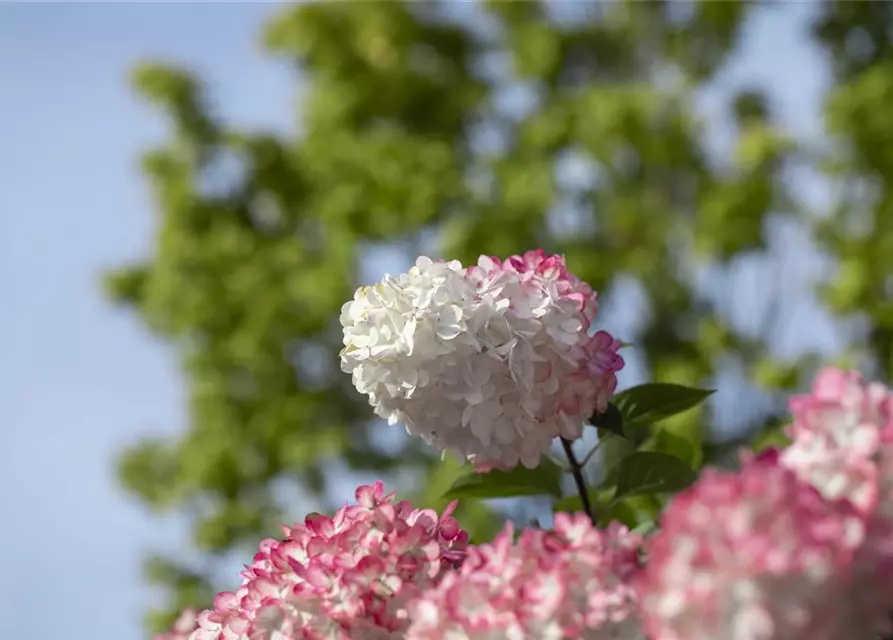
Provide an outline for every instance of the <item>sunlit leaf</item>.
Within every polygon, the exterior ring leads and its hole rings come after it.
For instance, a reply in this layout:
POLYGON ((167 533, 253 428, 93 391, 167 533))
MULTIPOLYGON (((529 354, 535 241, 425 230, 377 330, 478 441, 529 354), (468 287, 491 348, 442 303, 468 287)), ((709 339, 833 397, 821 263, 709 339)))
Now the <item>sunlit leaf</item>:
POLYGON ((669 454, 679 459, 692 468, 698 463, 698 454, 696 445, 679 433, 662 428, 653 436, 640 447, 639 451, 652 451, 669 454))
POLYGON ((622 415, 624 428, 628 431, 637 428, 650 426, 660 421, 693 408, 705 401, 715 390, 699 389, 671 383, 647 383, 622 391, 614 396, 612 402, 618 409, 622 415))
POLYGON ((642 451, 635 453, 624 460, 619 469, 615 494, 615 500, 627 496, 673 492, 683 489, 696 480, 697 474, 680 459, 668 454, 650 451, 642 451))
POLYGON ((506 472, 496 470, 485 473, 479 473, 472 469, 459 476, 444 496, 451 499, 468 497, 483 498, 501 498, 540 495, 550 495, 561 498, 561 481, 562 471, 554 462, 544 459, 536 469, 528 469, 520 465, 511 471, 506 472))

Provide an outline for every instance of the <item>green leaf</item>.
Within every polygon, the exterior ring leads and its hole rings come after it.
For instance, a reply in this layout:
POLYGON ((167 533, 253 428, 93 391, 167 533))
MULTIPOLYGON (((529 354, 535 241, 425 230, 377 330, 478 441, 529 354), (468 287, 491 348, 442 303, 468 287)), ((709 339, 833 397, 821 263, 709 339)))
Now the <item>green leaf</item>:
POLYGON ((741 449, 749 449, 758 452, 771 447, 784 448, 790 444, 790 439, 785 435, 783 426, 771 426, 749 437, 738 438, 718 443, 710 443, 703 445, 704 463, 725 467, 735 468, 738 463, 738 456, 741 449))
POLYGON ((755 438, 751 446, 754 451, 758 452, 768 448, 776 447, 781 448, 787 447, 792 442, 782 427, 767 430, 755 438))
POLYGON ((652 521, 656 519, 661 509, 661 503, 655 495, 637 495, 635 496, 628 496, 619 500, 604 500, 604 504, 597 511, 599 518, 599 526, 606 527, 614 520, 631 528, 636 527, 645 522, 652 521))
POLYGON ((694 468, 698 462, 698 453, 695 444, 678 433, 662 428, 653 436, 640 447, 639 451, 652 451, 669 454, 679 459, 691 468, 694 468))
POLYGON ((634 344, 629 342, 621 342, 619 348, 626 348, 634 346, 634 344))
POLYGON ((603 471, 599 478, 599 486, 604 489, 615 485, 618 472, 622 461, 637 451, 635 442, 629 439, 611 437, 610 435, 604 435, 609 439, 601 445, 598 455, 603 471))
POLYGON ((595 414, 590 418, 590 422, 599 429, 618 435, 618 436, 625 437, 623 430, 623 416, 614 404, 608 404, 605 412, 601 414, 595 414))
POLYGON ((632 529, 632 533, 634 533, 642 535, 646 535, 651 532, 657 528, 657 523, 653 520, 649 520, 640 524, 632 529))
POLYGON ((615 395, 612 402, 619 410, 622 415, 624 427, 628 430, 636 428, 650 426, 655 423, 693 408, 700 404, 714 392, 714 390, 700 389, 669 383, 647 383, 623 391, 615 395))
MULTIPOLYGON (((582 500, 578 494, 573 494, 562 499, 553 506, 553 512, 577 512, 583 510, 582 500)), ((591 504, 596 505, 599 503, 599 492, 591 489, 588 492, 591 504)))
POLYGON ((703 458, 704 465, 709 465, 726 466, 739 449, 748 445, 746 440, 736 438, 736 439, 719 442, 710 442, 702 444, 703 458))
POLYGON ((650 451, 641 451, 635 453, 624 460, 619 470, 614 498, 616 500, 626 496, 642 495, 646 494, 675 492, 688 486, 697 479, 697 474, 680 459, 668 454, 650 451))
POLYGON ((553 462, 544 458, 536 469, 528 469, 520 465, 511 471, 505 472, 496 470, 485 473, 477 473, 473 468, 458 477, 443 497, 451 499, 460 498, 498 498, 528 496, 548 494, 560 499, 562 470, 553 462))
POLYGON ((630 528, 636 526, 639 521, 639 513, 635 505, 625 500, 614 502, 610 502, 603 509, 598 512, 599 526, 604 527, 608 526, 613 521, 618 522, 630 528))

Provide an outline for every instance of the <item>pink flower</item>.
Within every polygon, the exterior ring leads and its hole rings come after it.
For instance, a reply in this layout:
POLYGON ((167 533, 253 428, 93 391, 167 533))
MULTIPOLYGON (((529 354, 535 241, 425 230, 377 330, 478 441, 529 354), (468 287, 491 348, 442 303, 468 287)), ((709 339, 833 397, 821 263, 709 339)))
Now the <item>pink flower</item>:
POLYGON ((155 636, 154 640, 188 640, 190 636, 198 627, 198 612, 193 609, 186 609, 181 614, 168 632, 155 636))
POLYGON ((646 632, 655 640, 777 640, 807 638, 811 640, 843 640, 869 637, 885 624, 886 610, 874 595, 879 564, 889 570, 889 553, 872 541, 871 524, 847 501, 827 501, 812 487, 798 480, 794 473, 780 465, 776 452, 745 460, 744 467, 736 474, 707 470, 695 485, 674 498, 661 517, 661 530, 649 541, 647 565, 640 586, 642 613, 646 632))
POLYGON ((407 640, 497 640, 539 640, 569 638, 601 639, 620 638, 632 640, 640 636, 634 615, 635 595, 632 582, 639 569, 638 555, 640 539, 616 524, 606 531, 595 529, 584 514, 571 515, 560 513, 555 516, 555 531, 525 529, 514 544, 511 524, 491 543, 470 548, 465 562, 458 571, 447 574, 439 586, 431 589, 409 607, 412 623, 406 635, 407 640))
POLYGON ((469 538, 451 515, 457 503, 450 504, 441 516, 432 510, 416 510, 406 501, 396 502, 393 494, 385 495, 382 483, 357 488, 355 505, 342 507, 333 517, 312 513, 303 523, 283 528, 284 540, 262 542, 252 564, 242 572, 243 584, 237 591, 218 594, 213 608, 199 615, 199 628, 192 636, 192 640, 277 640, 318 639, 346 640, 402 638, 408 623, 406 605, 424 590, 437 584, 446 569, 456 566, 462 559, 469 538))
MULTIPOLYGON (((887 442, 893 440, 893 395, 881 384, 864 386, 858 373, 848 373, 828 367, 820 372, 815 382, 812 394, 796 396, 789 401, 794 420, 787 433, 793 442, 782 454, 782 463, 796 472, 800 478, 812 484, 827 498, 847 498, 864 512, 874 510, 879 502, 890 503, 890 474, 880 474, 881 468, 890 457, 887 442)), ((888 504, 882 506, 887 510, 891 510, 888 504)))
POLYGON ((598 306, 596 294, 589 285, 572 274, 567 267, 564 257, 559 255, 546 255, 542 248, 525 252, 523 255, 514 255, 501 262, 497 257, 489 258, 496 264, 501 265, 502 269, 511 270, 526 276, 525 281, 530 281, 536 276, 555 283, 559 298, 574 301, 585 319, 585 329, 589 330, 589 325, 598 312, 598 306))
POLYGON ((856 579, 868 585, 858 603, 865 611, 861 616, 871 618, 872 612, 883 606, 893 610, 893 571, 890 566, 890 546, 893 541, 893 392, 879 383, 864 384, 859 373, 826 368, 818 373, 811 393, 793 397, 789 403, 794 420, 787 432, 793 442, 780 455, 781 464, 793 470, 801 480, 814 486, 827 499, 848 499, 867 520, 867 535, 855 564, 856 579))
POLYGON ((621 343, 605 331, 598 331, 583 346, 583 350, 586 355, 581 366, 581 371, 577 378, 579 382, 586 380, 595 380, 597 392, 595 405, 598 412, 603 414, 617 387, 617 379, 616 374, 625 364, 623 359, 618 352, 621 343))

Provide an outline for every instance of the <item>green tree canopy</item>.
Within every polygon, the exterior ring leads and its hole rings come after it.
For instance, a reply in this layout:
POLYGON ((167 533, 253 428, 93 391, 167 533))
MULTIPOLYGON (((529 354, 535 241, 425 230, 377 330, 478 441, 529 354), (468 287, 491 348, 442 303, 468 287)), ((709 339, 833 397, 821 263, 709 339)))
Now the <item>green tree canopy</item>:
MULTIPOLYGON (((838 83, 828 102, 828 128, 846 151, 825 164, 834 179, 865 188, 847 192, 830 216, 818 219, 786 191, 787 164, 813 158, 777 128, 767 97, 750 89, 729 97, 727 108, 735 139, 727 158, 707 152, 708 128, 699 118, 694 100, 732 54, 751 5, 742 2, 482 3, 366 2, 298 4, 284 9, 262 36, 271 54, 293 62, 300 80, 300 134, 292 137, 235 129, 214 114, 202 83, 182 69, 146 63, 133 74, 136 89, 166 115, 169 140, 143 157, 160 219, 151 259, 118 269, 107 278, 110 292, 178 351, 189 386, 189 427, 176 439, 142 442, 124 453, 119 464, 124 486, 152 508, 189 514, 195 550, 186 557, 150 559, 149 578, 169 589, 169 606, 152 614, 151 626, 161 629, 183 605, 204 605, 213 593, 213 561, 275 532, 277 523, 297 517, 276 487, 299 486, 309 503, 329 501, 339 460, 354 472, 416 476, 420 503, 436 508, 459 471, 458 463, 431 464, 431 452, 412 441, 382 442, 383 427, 338 368, 338 311, 357 285, 364 250, 379 245, 473 261, 480 254, 508 255, 536 247, 566 254, 571 270, 600 290, 608 322, 619 304, 634 306, 634 318, 618 337, 636 345, 626 353, 651 378, 695 385, 713 381, 731 366, 751 380, 728 385, 727 399, 741 398, 735 427, 753 434, 775 424, 785 408, 773 394, 756 395, 755 381, 772 390, 792 388, 815 367, 811 358, 779 361, 768 356, 767 341, 787 302, 773 277, 747 292, 731 286, 740 261, 767 259, 773 218, 784 217, 810 229, 842 264, 839 278, 828 286, 827 301, 837 313, 865 315, 863 345, 889 378, 893 348, 893 316, 889 300, 893 244, 887 177, 893 168, 885 98, 893 94, 888 4, 843 2, 824 4, 818 32, 833 57, 838 83), (728 308, 744 295, 758 317, 747 326, 733 322, 728 308), (222 165, 238 166, 237 175, 221 179, 222 165), (697 283, 706 274, 715 284, 710 293, 697 283)), ((665 426, 700 446, 696 456, 714 455, 707 443, 719 421, 713 403, 665 426)), ((492 531, 499 519, 486 505, 464 501, 460 519, 478 535, 492 531)))

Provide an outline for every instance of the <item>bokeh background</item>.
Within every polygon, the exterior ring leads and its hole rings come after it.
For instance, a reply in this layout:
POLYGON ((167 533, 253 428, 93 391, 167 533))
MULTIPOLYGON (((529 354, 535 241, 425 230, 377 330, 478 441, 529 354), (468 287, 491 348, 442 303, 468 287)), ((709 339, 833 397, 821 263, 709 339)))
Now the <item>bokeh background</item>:
MULTIPOLYGON (((377 421, 338 369, 338 310, 357 284, 404 270, 419 253, 471 261, 480 253, 507 255, 539 246, 566 254, 573 271, 596 286, 604 302, 599 326, 632 343, 620 387, 652 379, 719 388, 707 406, 671 424, 705 446, 739 437, 770 434, 784 421, 786 395, 809 384, 819 362, 841 363, 889 381, 893 352, 893 4, 884 2, 555 2, 104 3, 9 3, 0 5, 0 545, 0 638, 75 638, 135 640, 165 627, 180 606, 205 604, 216 589, 226 588, 258 540, 282 523, 351 498, 355 484, 380 477, 421 503, 435 507, 459 468, 453 461, 432 464, 431 452, 377 421)), ((461 517, 477 536, 486 536, 506 515, 527 518, 514 504, 465 504, 461 517)))

